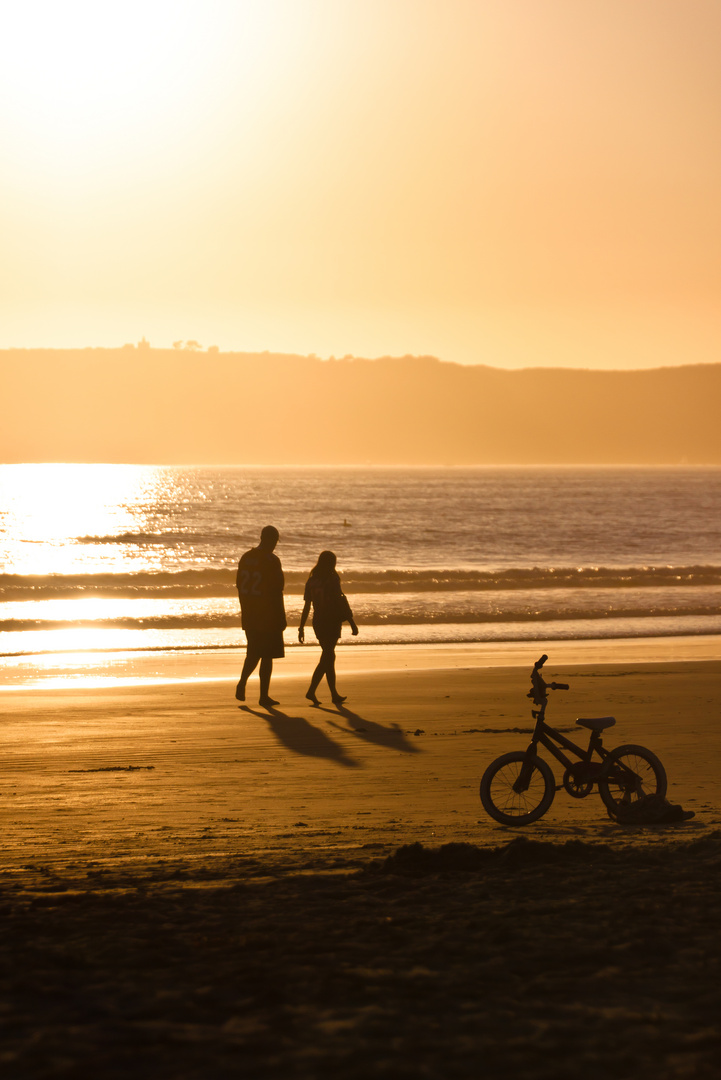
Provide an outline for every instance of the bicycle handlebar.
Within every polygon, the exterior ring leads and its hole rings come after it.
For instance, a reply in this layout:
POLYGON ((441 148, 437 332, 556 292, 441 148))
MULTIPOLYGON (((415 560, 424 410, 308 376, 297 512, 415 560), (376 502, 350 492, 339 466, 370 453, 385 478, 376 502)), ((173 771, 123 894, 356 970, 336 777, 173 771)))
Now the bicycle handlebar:
POLYGON ((547 689, 558 690, 569 690, 569 684, 556 682, 546 683, 542 675, 540 670, 548 659, 548 655, 544 654, 536 661, 531 674, 532 690, 527 696, 533 699, 535 704, 539 706, 547 699, 547 689))

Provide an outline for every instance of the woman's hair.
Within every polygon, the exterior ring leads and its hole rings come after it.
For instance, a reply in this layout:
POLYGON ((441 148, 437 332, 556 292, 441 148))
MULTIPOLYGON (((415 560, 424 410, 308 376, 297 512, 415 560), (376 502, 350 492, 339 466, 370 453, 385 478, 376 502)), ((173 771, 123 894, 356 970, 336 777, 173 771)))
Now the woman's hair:
POLYGON ((336 563, 336 555, 332 551, 326 550, 321 552, 316 563, 311 572, 311 576, 326 576, 335 571, 336 563))

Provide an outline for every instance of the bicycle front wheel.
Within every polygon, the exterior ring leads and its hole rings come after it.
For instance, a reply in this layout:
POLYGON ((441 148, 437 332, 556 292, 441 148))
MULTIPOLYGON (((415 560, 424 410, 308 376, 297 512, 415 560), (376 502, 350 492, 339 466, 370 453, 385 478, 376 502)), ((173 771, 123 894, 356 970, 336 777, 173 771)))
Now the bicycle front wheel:
POLYGON ((519 751, 505 754, 492 762, 483 775, 480 785, 480 799, 485 810, 495 821, 508 826, 522 826, 536 821, 548 811, 555 794, 555 779, 550 766, 537 756, 532 759, 530 772, 525 790, 518 790, 522 767, 527 757, 526 753, 519 751))
POLYGON ((619 805, 628 805, 650 795, 665 796, 667 788, 667 779, 664 767, 658 757, 648 749, 637 745, 624 745, 614 749, 605 760, 598 781, 598 790, 609 813, 614 817, 619 805))

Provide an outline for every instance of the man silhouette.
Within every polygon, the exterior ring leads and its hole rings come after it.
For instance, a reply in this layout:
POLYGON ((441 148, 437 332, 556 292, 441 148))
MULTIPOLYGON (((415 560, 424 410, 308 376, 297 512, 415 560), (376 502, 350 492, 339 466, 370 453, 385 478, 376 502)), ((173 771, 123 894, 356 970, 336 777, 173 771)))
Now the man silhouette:
POLYGON ((259 545, 249 550, 240 558, 236 580, 241 610, 241 623, 246 635, 247 643, 246 657, 235 695, 239 701, 244 701, 247 681, 260 660, 260 705, 267 708, 279 703, 268 695, 274 659, 284 657, 283 631, 287 625, 283 599, 284 577, 280 561, 273 553, 279 539, 278 529, 270 525, 263 528, 259 545))

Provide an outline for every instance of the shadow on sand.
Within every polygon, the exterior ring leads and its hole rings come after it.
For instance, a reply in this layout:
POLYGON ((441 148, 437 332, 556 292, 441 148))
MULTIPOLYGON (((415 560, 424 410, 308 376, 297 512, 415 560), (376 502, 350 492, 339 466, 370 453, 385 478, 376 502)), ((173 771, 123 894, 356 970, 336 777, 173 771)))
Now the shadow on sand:
POLYGON ((409 743, 402 729, 396 724, 387 727, 381 724, 365 719, 344 706, 340 705, 332 710, 321 706, 317 707, 322 711, 342 715, 349 723, 350 727, 344 727, 333 720, 329 722, 340 731, 350 733, 362 740, 394 750, 406 753, 421 753, 420 747, 409 743))
POLYGON ((300 716, 291 716, 273 707, 261 712, 247 706, 242 706, 242 710, 267 722, 271 730, 279 742, 293 752, 301 755, 326 758, 346 767, 358 767, 360 763, 347 755, 343 749, 327 735, 300 716))

